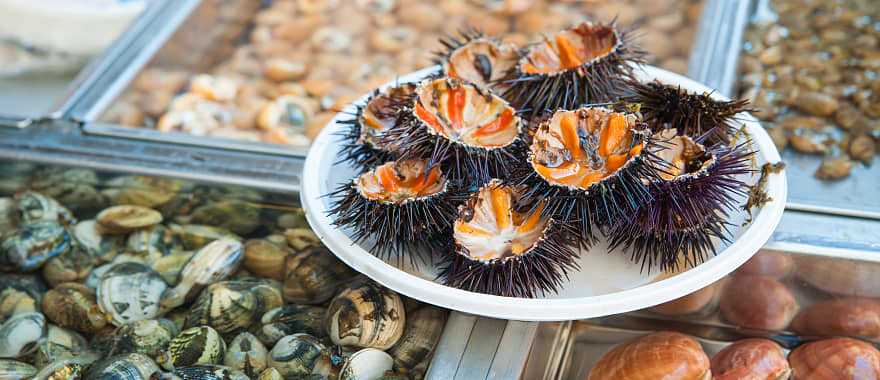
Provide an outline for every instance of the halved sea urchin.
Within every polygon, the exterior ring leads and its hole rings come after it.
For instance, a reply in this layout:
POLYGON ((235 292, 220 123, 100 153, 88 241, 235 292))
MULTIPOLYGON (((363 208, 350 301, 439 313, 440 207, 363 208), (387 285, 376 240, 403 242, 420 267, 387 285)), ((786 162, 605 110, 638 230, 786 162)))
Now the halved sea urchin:
POLYGON ((520 136, 521 120, 510 105, 502 99, 481 88, 454 78, 443 78, 423 81, 416 91, 416 95, 398 120, 398 124, 383 134, 379 142, 402 158, 425 158, 431 165, 439 164, 452 180, 461 182, 466 186, 482 185, 495 176, 505 176, 517 166, 525 149, 525 144, 520 136))
POLYGON ((718 143, 708 147, 702 144, 701 140, 679 135, 674 128, 657 133, 656 138, 663 141, 664 148, 655 153, 663 160, 662 173, 651 183, 652 200, 644 204, 628 218, 621 220, 612 227, 609 233, 611 249, 620 247, 631 252, 633 260, 649 270, 656 266, 661 270, 680 270, 685 268, 675 268, 682 263, 691 267, 703 262, 714 252, 717 242, 729 240, 729 211, 737 208, 737 198, 745 196, 749 187, 742 176, 751 172, 751 151, 747 149, 748 141, 732 147, 728 144, 718 143))
POLYGON ((455 220, 453 229, 454 251, 446 254, 440 275, 446 285, 470 291, 509 297, 532 297, 550 292, 557 292, 568 272, 577 269, 577 253, 571 248, 560 226, 542 213, 543 204, 530 205, 524 203, 517 188, 503 184, 498 180, 492 180, 471 196, 466 203, 459 207, 459 217, 455 220))
POLYGON ((407 103, 414 95, 416 84, 412 83, 404 83, 381 90, 375 90, 363 106, 358 106, 354 118, 339 122, 347 126, 342 132, 343 144, 339 152, 339 162, 349 162, 363 171, 385 162, 395 159, 395 155, 384 149, 379 140, 380 135, 395 125, 401 105, 407 103))
POLYGON ((500 94, 508 87, 506 81, 511 74, 519 59, 519 55, 516 47, 510 44, 505 44, 474 31, 466 31, 461 33, 461 38, 448 37, 439 40, 447 50, 436 53, 435 63, 441 66, 442 74, 448 77, 461 79, 500 94))
POLYGON ((457 190, 438 166, 429 166, 425 160, 413 159, 388 162, 362 174, 349 183, 341 186, 330 195, 334 203, 329 213, 335 216, 334 225, 351 228, 354 240, 358 242, 372 242, 371 252, 380 257, 401 256, 408 252, 418 255, 451 231, 452 221, 457 217, 457 208, 467 197, 466 193, 457 190))
POLYGON ((527 188, 525 196, 530 199, 547 200, 546 211, 561 221, 575 224, 581 243, 587 245, 595 236, 595 226, 608 226, 625 217, 651 199, 649 180, 658 176, 652 163, 655 158, 647 147, 652 146, 649 131, 638 123, 636 115, 611 111, 600 107, 589 107, 570 111, 563 110, 557 111, 547 120, 540 124, 535 132, 528 156, 528 165, 517 173, 517 182, 527 188))
POLYGON ((558 109, 572 109, 581 105, 615 101, 626 92, 628 83, 634 79, 633 64, 643 64, 645 53, 633 44, 632 32, 622 30, 613 22, 605 24, 601 23, 583 22, 529 47, 517 64, 515 77, 507 82, 510 87, 502 95, 518 109, 538 115, 558 109))

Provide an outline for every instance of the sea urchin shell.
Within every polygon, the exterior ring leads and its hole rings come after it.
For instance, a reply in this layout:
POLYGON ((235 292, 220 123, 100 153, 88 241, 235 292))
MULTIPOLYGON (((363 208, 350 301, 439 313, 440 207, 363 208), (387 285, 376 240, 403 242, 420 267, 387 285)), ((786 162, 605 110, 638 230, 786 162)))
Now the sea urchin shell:
POLYGON ((504 82, 512 72, 518 61, 519 56, 516 48, 509 44, 504 44, 475 32, 462 32, 460 40, 451 37, 439 40, 448 50, 437 53, 436 63, 441 66, 442 73, 449 77, 461 79, 487 89, 500 93, 507 87, 504 82))
POLYGON ((416 87, 415 83, 404 83, 382 90, 377 90, 371 95, 363 106, 358 106, 354 118, 339 122, 347 126, 342 132, 343 144, 339 153, 339 162, 348 162, 364 170, 397 158, 385 149, 378 139, 380 135, 395 125, 401 105, 407 103, 413 96, 416 87))

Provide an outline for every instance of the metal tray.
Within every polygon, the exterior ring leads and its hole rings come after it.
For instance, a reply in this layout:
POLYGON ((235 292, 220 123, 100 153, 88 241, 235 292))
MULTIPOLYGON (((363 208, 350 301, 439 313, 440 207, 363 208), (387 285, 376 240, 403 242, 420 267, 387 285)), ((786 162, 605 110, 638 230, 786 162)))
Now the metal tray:
MULTIPOLYGON (((875 219, 880 219, 880 199, 877 195, 880 191, 880 166, 876 165, 868 167, 858 164, 849 177, 843 180, 831 182, 818 180, 813 173, 821 161, 821 157, 801 154, 789 149, 782 153, 783 160, 787 165, 788 179, 790 186, 788 201, 788 209, 875 219)), ((736 96, 739 58, 743 50, 745 31, 753 20, 771 18, 775 15, 767 8, 770 0, 724 1, 710 23, 705 24, 710 28, 704 35, 713 37, 712 47, 698 51, 700 58, 692 58, 692 71, 696 74, 695 79, 717 89, 723 94, 729 96, 736 96)))

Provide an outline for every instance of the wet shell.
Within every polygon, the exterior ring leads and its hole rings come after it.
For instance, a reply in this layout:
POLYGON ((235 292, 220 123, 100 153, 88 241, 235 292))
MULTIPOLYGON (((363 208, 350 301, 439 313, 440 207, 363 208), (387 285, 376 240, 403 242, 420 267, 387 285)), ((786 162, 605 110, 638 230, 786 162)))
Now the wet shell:
POLYGON ((0 268, 5 267, 15 268, 18 272, 26 272, 36 270, 48 260, 65 252, 70 248, 70 235, 57 221, 39 220, 20 226, 18 230, 6 237, 0 246, 0 268))
POLYGON ((47 333, 47 325, 45 317, 41 314, 36 312, 14 314, 0 326, 0 358, 19 358, 31 354, 37 347, 37 343, 46 337, 47 333))
POLYGON ((367 348, 356 352, 347 359, 340 370, 339 377, 340 380, 371 380, 381 377, 386 371, 391 371, 394 363, 392 357, 383 351, 372 348, 367 348))
POLYGON ((34 380, 71 380, 82 379, 86 371, 88 364, 76 358, 72 359, 67 359, 53 362, 39 370, 39 372, 34 376, 34 380))
POLYGON ((145 256, 164 256, 169 254, 175 246, 175 237, 169 229, 161 225, 157 225, 132 232, 128 237, 127 242, 127 252, 139 254, 145 256))
POLYGON ((64 359, 72 358, 82 354, 87 350, 88 343, 84 337, 74 331, 49 324, 46 339, 42 340, 39 344, 33 360, 34 364, 39 368, 41 368, 52 362, 64 359))
POLYGON ((317 247, 322 245, 319 239, 311 229, 307 228, 294 228, 290 229, 286 229, 283 233, 286 239, 288 246, 298 252, 311 247, 317 247))
POLYGON ((804 281, 818 289, 830 293, 848 296, 880 298, 880 264, 853 260, 844 260, 814 256, 804 256, 797 259, 797 276, 804 281))
POLYGON ((182 367, 175 370, 174 374, 178 376, 183 380, 248 380, 249 376, 241 372, 225 366, 215 365, 199 365, 193 366, 182 367))
POLYGON ((119 326, 126 323, 154 318, 160 314, 159 302, 161 295, 167 290, 167 285, 158 274, 145 265, 131 262, 112 265, 102 277, 97 289, 98 304, 103 312, 111 316, 113 324, 119 326))
POLYGON ((168 319, 152 319, 132 322, 121 326, 114 331, 110 339, 111 343, 109 355, 129 353, 137 353, 145 355, 155 359, 162 355, 179 331, 176 325, 168 319))
POLYGON ((260 218, 260 208, 253 203, 236 200, 226 200, 207 204, 195 209, 191 215, 190 223, 201 224, 213 226, 225 229, 239 235, 246 235, 254 230, 259 226, 260 218))
POLYGON ((368 280, 359 278, 334 298, 328 307, 325 319, 325 325, 329 336, 334 344, 352 347, 387 349, 393 346, 403 334, 405 327, 405 312, 401 298, 394 292, 368 280))
POLYGON ((29 364, 13 360, 5 359, 0 359, 0 379, 7 380, 23 380, 32 378, 37 373, 37 369, 29 364))
POLYGON ((733 324, 741 327, 774 331, 785 329, 798 311, 799 307, 797 301, 789 289, 773 277, 745 275, 735 275, 725 285, 722 291, 719 308, 724 319, 733 324))
POLYGON ((243 256, 243 247, 241 243, 235 240, 227 239, 220 239, 210 243, 199 250, 184 267, 180 274, 179 284, 162 295, 162 304, 164 308, 169 309, 179 306, 195 297, 203 287, 224 279, 236 271, 243 256))
POLYGON ((282 337, 296 333, 304 333, 319 337, 323 337, 326 333, 323 325, 323 321, 326 311, 323 307, 289 304, 281 307, 270 310, 263 315, 261 321, 261 327, 258 333, 260 340, 267 345, 273 345, 282 337))
POLYGON ((757 253, 737 270, 737 273, 746 274, 770 276, 779 279, 784 278, 794 270, 794 261, 790 255, 785 253, 761 250, 757 253))
POLYGON ((13 211, 15 204, 12 198, 6 197, 0 197, 0 240, 1 242, 6 233, 13 231, 16 223, 13 211))
POLYGON ((151 268, 159 274, 168 285, 176 285, 179 281, 180 274, 185 266, 191 259, 194 256, 195 252, 175 252, 171 254, 157 259, 150 264, 151 268))
POLYGON ((85 279, 97 263, 99 261, 77 242, 77 240, 73 238, 71 248, 62 254, 47 261, 42 268, 43 277, 52 287, 65 282, 79 282, 85 279))
POLYGON ((98 175, 94 170, 75 168, 47 167, 37 171, 31 176, 29 184, 30 188, 55 199, 78 213, 97 211, 106 205, 107 199, 95 188, 99 183, 98 175))
POLYGON ((713 309, 714 302, 718 293, 718 282, 713 284, 682 297, 653 307, 649 309, 652 312, 663 315, 675 316, 690 315, 703 312, 710 308, 713 309))
POLYGON ((587 380, 651 380, 655 379, 676 380, 709 380, 711 376, 709 359, 698 342, 687 336, 679 333, 663 331, 647 335, 619 345, 602 356, 590 372, 587 380))
POLYGON ((133 353, 109 357, 96 363, 90 367, 85 377, 87 379, 107 379, 130 380, 148 380, 161 373, 161 370, 153 360, 146 356, 141 354, 133 353))
POLYGON ((235 333, 247 328, 259 320, 267 311, 281 306, 283 303, 279 289, 263 280, 235 280, 217 282, 204 289, 194 303, 186 322, 186 327, 203 326, 211 326, 222 334, 235 333))
POLYGON ((286 247, 282 247, 266 240, 262 239, 253 239, 246 242, 244 248, 244 252, 243 267, 252 273, 262 277, 271 278, 282 282, 284 275, 285 261, 287 256, 293 253, 286 247))
POLYGON ((183 331, 171 341, 164 356, 157 359, 160 365, 169 370, 181 367, 202 364, 219 364, 223 359, 226 349, 226 345, 224 341, 217 331, 210 327, 204 326, 187 329, 183 331))
POLYGON ((767 339, 745 339, 736 342, 724 348, 712 358, 711 365, 714 380, 787 380, 791 372, 785 353, 777 343, 767 339))
POLYGON ((113 204, 126 204, 135 205, 152 208, 158 207, 172 200, 182 188, 182 183, 178 181, 164 178, 143 176, 121 176, 112 179, 106 182, 107 189, 103 190, 101 193, 108 197, 113 204))
POLYGON ((431 355, 443 332, 448 312, 442 309, 421 303, 416 310, 407 310, 406 328, 402 338, 387 352, 393 357, 396 368, 411 370, 428 359, 431 355))
POLYGON ((800 312, 791 323, 790 329, 798 334, 814 336, 844 336, 861 337, 871 339, 880 339, 880 301, 866 298, 842 298, 827 300, 813 304, 800 312))
POLYGON ((332 298, 341 285, 351 280, 357 274, 339 260, 325 247, 321 246, 303 250, 287 257, 285 264, 285 275, 282 288, 284 300, 288 302, 303 304, 317 304, 322 303, 332 298))
POLYGON ((39 307, 36 300, 29 293, 12 288, 8 288, 0 291, 0 321, 6 320, 9 316, 20 313, 38 311, 39 307))
POLYGON ((145 207, 133 205, 121 205, 111 207, 102 211, 96 216, 96 220, 102 231, 113 234, 129 233, 130 232, 156 225, 162 221, 162 215, 157 211, 145 207))
POLYGON ((252 378, 256 376, 266 369, 268 358, 268 351, 264 345, 252 334, 244 332, 234 338, 229 344, 224 360, 223 364, 241 372, 252 378))
POLYGON ((834 338, 808 343, 798 347, 788 356, 792 371, 792 379, 797 380, 867 379, 875 379, 880 378, 880 352, 870 344, 858 340, 847 338, 834 338))
POLYGON ((84 285, 77 283, 64 283, 48 291, 42 299, 42 310, 48 319, 62 327, 70 328, 83 333, 95 333, 107 325, 107 316, 98 308, 95 292, 84 285))
POLYGON ((72 231, 72 234, 78 245, 87 251, 92 256, 102 261, 107 262, 113 259, 119 253, 124 251, 125 245, 125 240, 123 236, 117 235, 110 235, 103 233, 95 220, 85 220, 76 224, 72 231))
POLYGON ((16 195, 14 199, 16 204, 18 220, 20 224, 25 224, 38 221, 53 221, 65 225, 75 223, 75 219, 70 211, 63 206, 54 199, 39 193, 29 191, 16 195))
POLYGON ((260 380, 283 380, 283 378, 278 370, 270 367, 262 372, 258 377, 257 379, 260 380))
POLYGON ((293 334, 285 337, 278 341, 269 354, 269 366, 276 369, 285 379, 301 377, 305 377, 309 375, 329 377, 333 371, 330 352, 316 338, 307 334, 293 334))
POLYGON ((241 238, 225 229, 211 226, 191 224, 180 225, 172 224, 170 228, 181 242, 184 248, 188 250, 197 250, 203 247, 213 241, 225 238, 233 240, 241 240, 241 238))

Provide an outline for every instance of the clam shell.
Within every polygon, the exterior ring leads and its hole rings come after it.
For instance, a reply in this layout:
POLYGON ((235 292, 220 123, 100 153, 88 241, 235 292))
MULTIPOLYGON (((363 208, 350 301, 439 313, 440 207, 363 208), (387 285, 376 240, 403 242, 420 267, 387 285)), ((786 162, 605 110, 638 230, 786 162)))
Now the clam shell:
POLYGON ((591 370, 588 376, 588 380, 653 380, 657 379, 674 380, 709 380, 711 376, 709 359, 698 342, 684 334, 663 331, 644 336, 619 345, 603 355, 591 370))
POLYGON ((102 231, 113 234, 127 233, 153 226, 161 222, 163 218, 159 212, 149 208, 133 205, 118 205, 106 209, 102 211, 96 216, 96 220, 102 231))
POLYGON ((785 329, 799 309, 798 303, 789 289, 773 277, 746 275, 735 275, 728 280, 723 288, 719 305, 721 313, 725 320, 735 325, 748 328, 776 331, 785 329))
POLYGON ((222 361, 226 350, 226 344, 218 332, 212 328, 207 326, 195 327, 183 331, 171 341, 164 356, 158 360, 163 367, 170 370, 180 367, 197 365, 202 364, 217 364, 222 361))
POLYGON ((786 277, 794 270, 795 266, 794 260, 789 254, 778 252, 761 250, 751 258, 747 262, 737 269, 737 273, 742 274, 760 275, 773 277, 779 279, 786 277))
POLYGON ((416 309, 407 312, 406 328, 402 336, 398 341, 388 352, 393 357, 396 368, 411 370, 431 357, 431 355, 443 332, 448 312, 443 309, 424 304, 420 304, 416 309))
POLYGON ((194 224, 201 224, 213 226, 225 229, 239 235, 246 235, 253 231, 259 226, 260 220, 260 208, 253 203, 236 200, 225 200, 206 204, 195 209, 191 215, 190 222, 194 224))
POLYGON ((49 220, 39 220, 20 226, 18 230, 6 237, 0 246, 0 267, 11 267, 20 272, 28 272, 40 268, 46 261, 67 251, 71 245, 69 233, 58 222, 49 220))
POLYGON ((75 219, 70 211, 52 198, 36 192, 29 191, 16 195, 14 199, 16 204, 18 220, 20 224, 26 224, 38 221, 50 221, 57 222, 64 225, 75 223, 75 219))
POLYGON ((339 380, 372 380, 382 377, 387 371, 391 371, 394 363, 393 358, 383 351, 371 348, 367 348, 356 352, 349 357, 345 362, 342 367, 339 374, 339 380))
POLYGON ((40 369, 38 373, 34 376, 33 380, 57 380, 62 379, 67 380, 82 379, 85 374, 88 364, 81 361, 76 358, 71 359, 66 359, 53 362, 46 366, 40 369))
POLYGON ((173 224, 169 226, 174 233, 181 242, 184 248, 188 250, 196 250, 201 248, 213 241, 226 238, 232 240, 241 240, 241 238, 229 231, 222 228, 212 226, 191 224, 179 225, 173 224))
POLYGON ((106 234, 102 232, 96 220, 85 220, 78 223, 74 226, 72 234, 74 239, 78 242, 78 245, 88 251, 90 255, 102 261, 107 262, 113 259, 119 253, 123 252, 125 248, 125 241, 123 236, 106 234))
POLYGON ((78 168, 47 167, 35 172, 30 178, 29 187, 33 190, 55 199, 78 213, 83 212, 96 211, 106 206, 107 200, 95 187, 100 183, 97 173, 93 170, 78 168))
POLYGON ((16 222, 14 216, 13 210, 15 207, 15 203, 11 197, 0 197, 0 240, 1 242, 5 235, 15 229, 16 222))
POLYGON ((717 301, 718 287, 718 283, 713 283, 708 286, 689 294, 679 298, 653 307, 649 309, 652 312, 663 315, 677 316, 697 314, 714 308, 714 302, 717 301))
POLYGON ((850 338, 832 338, 808 343, 800 346, 790 353, 789 360, 792 370, 792 379, 799 380, 865 379, 880 379, 880 351, 870 344, 850 338))
POLYGON ((197 365, 178 368, 173 372, 183 380, 248 380, 250 377, 241 372, 225 366, 217 365, 197 365))
POLYGON ((8 359, 0 359, 0 379, 7 380, 23 380, 32 378, 37 372, 36 368, 26 363, 8 359))
POLYGON ((52 362, 75 357, 87 351, 88 343, 84 337, 74 331, 50 324, 48 327, 46 339, 42 340, 38 345, 33 361, 38 368, 42 368, 52 362))
POLYGON ((264 239, 253 239, 246 242, 244 248, 244 252, 243 267, 250 272, 262 277, 272 278, 282 282, 285 270, 285 260, 292 252, 286 247, 279 246, 264 239))
POLYGON ((713 380, 787 380, 791 372, 785 353, 777 343, 767 339, 745 339, 736 342, 724 348, 711 359, 711 367, 713 375, 713 380))
POLYGON ((257 378, 259 380, 282 380, 285 378, 283 378, 278 370, 270 367, 263 371, 257 378))
POLYGON ((310 228, 294 228, 292 229, 286 229, 283 233, 286 239, 288 246, 298 252, 313 247, 318 247, 322 246, 320 240, 310 228))
POLYGON ((162 373, 158 365, 150 358, 145 355, 134 353, 109 357, 93 364, 89 369, 85 377, 87 379, 103 379, 126 380, 148 380, 162 373))
POLYGON ((267 368, 268 356, 268 349, 252 334, 244 332, 238 335, 229 343, 227 351, 224 358, 224 365, 241 372, 252 378, 257 377, 261 372, 267 368))
POLYGON ((37 305, 37 301, 28 293, 12 288, 8 288, 0 291, 0 321, 5 321, 9 316, 20 313, 39 311, 39 305, 37 305))
POLYGON ((280 339, 285 336, 297 333, 304 333, 319 337, 324 337, 326 333, 324 328, 323 321, 326 311, 323 307, 289 304, 268 311, 261 318, 261 326, 258 335, 261 341, 267 345, 273 345, 280 339))
POLYGON ((47 325, 45 317, 41 313, 33 312, 14 314, 0 326, 0 358, 19 358, 33 353, 37 346, 37 343, 46 337, 47 333, 47 325))
POLYGON ((160 314, 159 301, 161 296, 167 288, 166 284, 158 274, 145 265, 131 262, 112 265, 101 278, 97 291, 98 304, 103 312, 111 316, 113 324, 119 326, 126 323, 154 318, 160 314))
POLYGON ((880 264, 862 261, 848 260, 843 260, 836 258, 828 258, 813 256, 799 256, 796 261, 797 265, 797 276, 804 281, 816 288, 829 293, 847 296, 880 298, 880 264))
POLYGON ((359 278, 334 298, 328 307, 325 319, 325 324, 329 336, 334 344, 353 347, 387 349, 393 346, 403 335, 406 317, 403 303, 401 299, 396 293, 373 282, 363 278, 359 278))
POLYGON ((867 298, 842 298, 822 301, 811 305, 799 313, 793 320, 790 327, 792 331, 802 335, 823 336, 845 336, 860 337, 872 339, 880 339, 880 301, 867 298))
POLYGON ((161 225, 156 225, 135 231, 128 235, 126 246, 128 252, 134 253, 147 256, 154 256, 161 257, 170 254, 173 248, 176 244, 175 237, 168 228, 161 225))
POLYGON ((157 208, 172 200, 182 188, 182 182, 165 178, 142 176, 119 176, 106 182, 107 189, 102 190, 102 194, 109 198, 111 203, 116 204, 128 204, 151 208, 157 208))
POLYGON ((64 283, 48 291, 42 301, 42 310, 48 319, 62 327, 70 328, 77 331, 87 333, 94 333, 107 326, 107 317, 98 307, 95 293, 90 288, 78 283, 64 283))
POLYGON ((342 285, 352 280, 357 274, 339 260, 328 250, 324 247, 312 247, 288 256, 285 265, 285 274, 282 289, 285 301, 293 303, 306 304, 322 304, 334 296, 342 285))
POLYGON ((77 239, 72 239, 72 245, 70 249, 56 257, 50 259, 43 265, 42 270, 43 278, 53 287, 65 282, 79 282, 85 279, 97 263, 97 258, 91 255, 86 249, 79 245, 77 239))
POLYGON ((266 311, 279 307, 283 303, 279 289, 262 280, 235 280, 218 282, 209 286, 199 295, 192 307, 186 322, 186 327, 201 326, 211 326, 222 334, 234 333, 245 329, 258 321, 266 311))
POLYGON ((194 256, 195 252, 190 252, 183 251, 179 252, 175 252, 157 259, 150 264, 151 268, 161 276, 165 282, 171 285, 176 285, 179 281, 180 274, 185 266, 191 259, 194 256))
POLYGON ((199 250, 184 267, 180 274, 180 281, 175 287, 162 296, 163 307, 170 309, 181 305, 187 301, 193 299, 203 287, 222 280, 228 277, 236 271, 243 256, 243 247, 241 243, 235 240, 227 239, 220 239, 210 243, 199 250))
POLYGON ((290 378, 305 377, 309 375, 314 375, 328 377, 333 373, 333 369, 330 353, 318 339, 307 334, 294 334, 281 338, 269 353, 269 366, 276 369, 286 379, 290 378))
POLYGON ((110 338, 110 344, 109 355, 123 354, 128 353, 139 353, 155 359, 161 356, 167 348, 174 337, 178 334, 179 330, 175 324, 169 320, 165 319, 151 319, 147 320, 135 321, 121 326, 114 331, 110 338))

